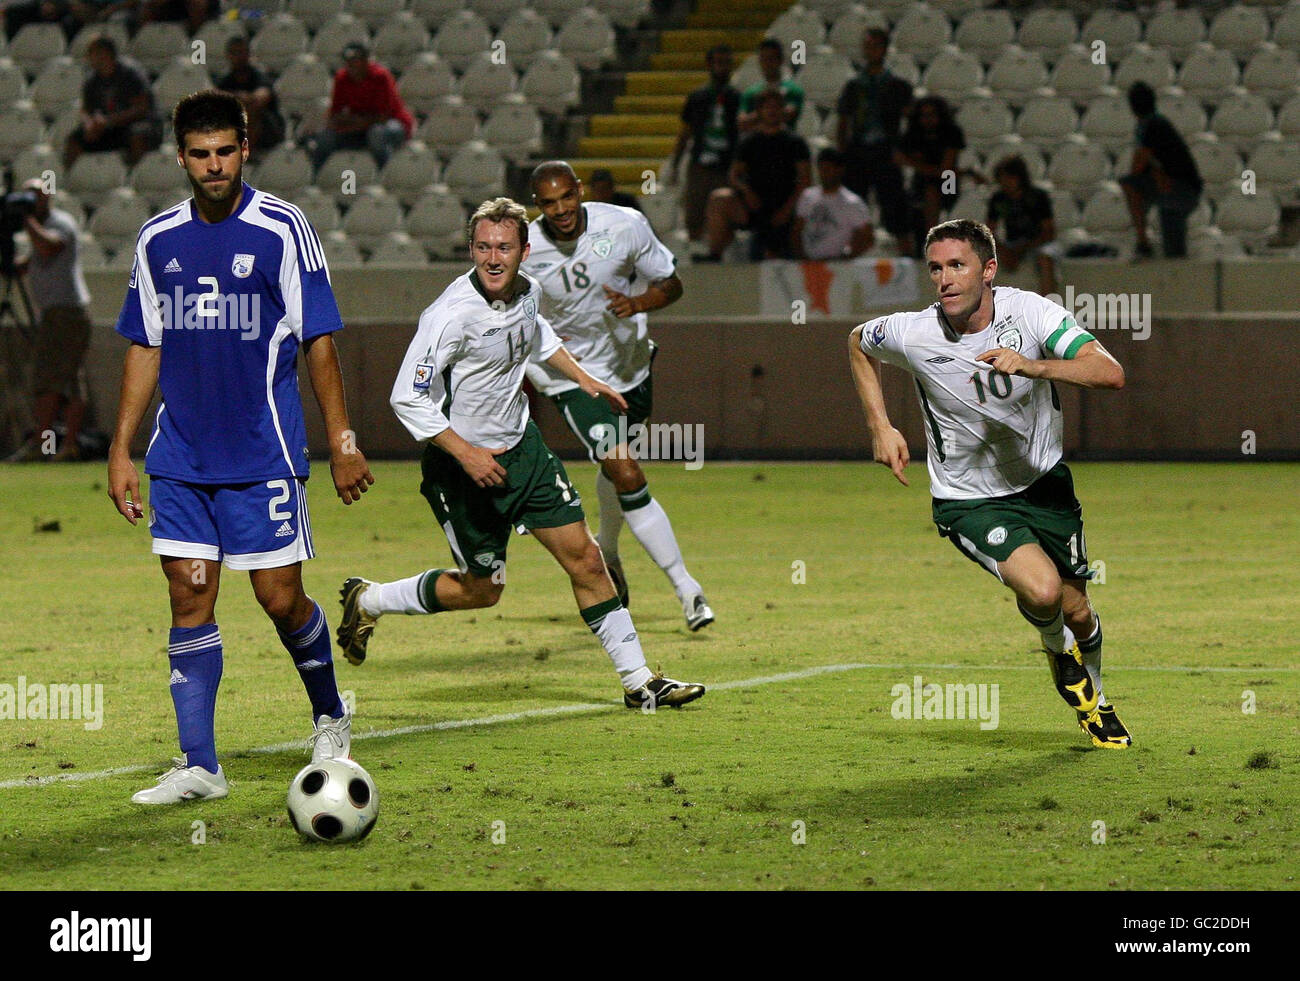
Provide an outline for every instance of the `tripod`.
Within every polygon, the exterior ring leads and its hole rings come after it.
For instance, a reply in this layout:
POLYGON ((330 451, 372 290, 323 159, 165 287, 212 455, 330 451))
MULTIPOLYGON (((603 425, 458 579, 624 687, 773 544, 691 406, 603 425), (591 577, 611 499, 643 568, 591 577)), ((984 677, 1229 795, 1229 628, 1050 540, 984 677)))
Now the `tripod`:
POLYGON ((35 322, 32 305, 25 286, 10 266, 0 270, 3 289, 0 295, 0 361, 3 365, 4 388, 5 392, 3 409, 4 419, 0 435, 12 448, 22 444, 27 428, 31 410, 27 402, 30 392, 29 378, 32 346, 34 339, 32 326, 35 322), (16 291, 26 320, 20 316, 11 298, 16 291))

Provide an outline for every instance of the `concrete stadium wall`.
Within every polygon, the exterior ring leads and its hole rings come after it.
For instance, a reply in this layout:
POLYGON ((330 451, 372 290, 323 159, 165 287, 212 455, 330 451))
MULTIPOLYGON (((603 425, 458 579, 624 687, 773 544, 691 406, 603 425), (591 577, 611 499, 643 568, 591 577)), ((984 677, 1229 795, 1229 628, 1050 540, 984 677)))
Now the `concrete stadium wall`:
MULTIPOLYGON (((1089 262, 1064 263, 1061 280, 1079 291, 1151 294, 1154 318, 1148 338, 1115 329, 1098 335, 1126 368, 1129 386, 1117 393, 1061 388, 1068 455, 1095 458, 1242 458, 1243 431, 1255 433, 1257 458, 1300 458, 1300 418, 1294 408, 1300 391, 1300 307, 1283 284, 1300 281, 1300 262, 1242 263, 1151 262, 1138 265, 1089 262)), ((706 457, 864 457, 870 446, 847 369, 846 338, 854 324, 889 311, 865 309, 851 319, 814 318, 802 325, 758 317, 759 273, 753 266, 683 267, 686 292, 680 303, 652 317, 652 332, 661 347, 655 370, 655 422, 703 425, 706 457)), ((338 336, 352 420, 364 451, 375 457, 414 455, 417 449, 387 406, 388 393, 420 311, 467 265, 445 264, 423 269, 338 269, 332 276, 348 328, 338 336)), ((126 284, 122 273, 94 273, 89 278, 96 326, 88 359, 88 378, 99 427, 108 430, 114 418, 124 342, 111 330, 126 284)), ((904 374, 886 367, 883 383, 891 416, 919 458, 925 449, 915 391, 904 374)), ((548 402, 535 412, 549 442, 568 457, 581 449, 548 402)), ((313 454, 324 453, 322 431, 305 370, 300 371, 313 454)), ((1033 286, 1020 276, 999 276, 998 283, 1033 286)), ((141 451, 149 433, 141 432, 136 443, 141 451)))

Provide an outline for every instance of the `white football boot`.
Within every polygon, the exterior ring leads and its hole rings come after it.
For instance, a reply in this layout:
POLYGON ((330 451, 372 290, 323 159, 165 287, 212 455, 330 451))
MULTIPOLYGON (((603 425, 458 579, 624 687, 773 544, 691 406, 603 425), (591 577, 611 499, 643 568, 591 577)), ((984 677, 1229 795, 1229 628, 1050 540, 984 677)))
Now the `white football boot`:
POLYGON ((161 776, 156 786, 135 793, 131 798, 132 802, 142 804, 172 804, 192 800, 225 798, 228 794, 228 784, 220 764, 214 775, 200 766, 188 766, 186 758, 173 758, 173 768, 161 776))
POLYGON ((694 632, 714 622, 714 614, 702 593, 696 593, 683 598, 683 610, 688 628, 694 632))
POLYGON ((314 723, 314 731, 308 742, 313 763, 328 759, 350 759, 350 740, 351 714, 345 712, 344 716, 338 719, 334 719, 327 715, 320 716, 314 723))

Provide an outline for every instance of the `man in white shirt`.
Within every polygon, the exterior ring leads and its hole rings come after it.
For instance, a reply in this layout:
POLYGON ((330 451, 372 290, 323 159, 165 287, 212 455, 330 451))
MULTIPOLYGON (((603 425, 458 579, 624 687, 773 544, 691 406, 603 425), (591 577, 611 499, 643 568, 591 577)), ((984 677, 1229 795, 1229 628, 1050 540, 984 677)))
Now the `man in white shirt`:
POLYGON ((818 153, 817 164, 820 187, 812 186, 803 191, 796 205, 796 216, 792 232, 796 256, 803 259, 828 260, 855 258, 870 249, 875 240, 868 207, 861 197, 843 185, 844 154, 829 146, 818 153))
POLYGON ((904 486, 908 451, 904 438, 889 422, 876 372, 876 361, 885 361, 913 374, 925 421, 934 520, 941 534, 1015 593, 1021 615, 1039 630, 1057 691, 1076 711, 1079 725, 1097 747, 1120 749, 1131 745, 1130 735, 1101 691, 1101 623, 1086 593, 1089 570, 1081 511, 1063 455, 1061 410, 1055 383, 1119 390, 1125 382, 1123 367, 1064 308, 1031 292, 991 285, 998 267, 992 231, 979 222, 961 218, 932 227, 925 243, 928 268, 940 300, 923 311, 892 314, 856 327, 849 344, 852 375, 871 431, 874 459, 890 468, 904 486))
POLYGON ((361 664, 377 620, 385 613, 426 614, 494 606, 504 590, 506 551, 513 528, 527 529, 566 569, 582 618, 600 640, 621 678, 627 707, 680 706, 703 695, 704 686, 674 681, 649 671, 631 617, 618 598, 599 549, 586 524, 579 497, 560 462, 543 443, 521 389, 528 363, 545 364, 591 396, 604 398, 621 413, 628 407, 620 394, 579 367, 541 313, 540 284, 518 271, 529 250, 526 209, 506 197, 482 203, 467 226, 474 268, 456 280, 423 313, 394 385, 389 403, 415 439, 424 443, 421 489, 446 535, 458 568, 432 570, 395 582, 377 583, 353 576, 342 587, 343 617, 336 636, 350 663, 361 664))

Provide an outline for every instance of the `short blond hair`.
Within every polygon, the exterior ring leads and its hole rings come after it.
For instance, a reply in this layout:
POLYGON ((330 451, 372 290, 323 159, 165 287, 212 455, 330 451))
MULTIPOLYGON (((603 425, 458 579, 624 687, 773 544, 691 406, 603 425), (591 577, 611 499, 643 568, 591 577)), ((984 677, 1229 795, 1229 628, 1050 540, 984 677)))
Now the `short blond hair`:
POLYGON ((514 221, 518 229, 520 248, 528 243, 528 225, 527 212, 524 206, 507 197, 499 197, 485 201, 479 205, 470 218, 467 227, 468 242, 473 247, 474 235, 478 222, 485 220, 495 223, 514 221))

